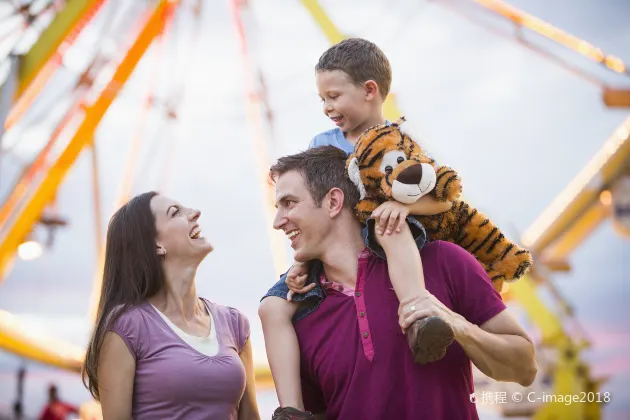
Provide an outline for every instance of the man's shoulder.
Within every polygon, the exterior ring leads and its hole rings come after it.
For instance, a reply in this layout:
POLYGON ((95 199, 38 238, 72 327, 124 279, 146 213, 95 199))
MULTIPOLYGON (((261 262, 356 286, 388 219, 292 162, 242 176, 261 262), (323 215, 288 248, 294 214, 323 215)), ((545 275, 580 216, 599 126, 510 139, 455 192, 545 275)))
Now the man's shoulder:
POLYGON ((426 243, 421 251, 421 255, 423 266, 430 267, 433 274, 438 276, 454 287, 459 286, 471 276, 483 278, 486 274, 482 266, 472 254, 462 247, 454 243, 446 241, 437 240, 426 243))
POLYGON ((434 240, 426 243, 421 252, 423 260, 428 259, 441 262, 448 261, 452 259, 457 259, 465 263, 471 262, 471 259, 476 262, 476 259, 470 253, 460 246, 451 242, 440 240, 434 240))

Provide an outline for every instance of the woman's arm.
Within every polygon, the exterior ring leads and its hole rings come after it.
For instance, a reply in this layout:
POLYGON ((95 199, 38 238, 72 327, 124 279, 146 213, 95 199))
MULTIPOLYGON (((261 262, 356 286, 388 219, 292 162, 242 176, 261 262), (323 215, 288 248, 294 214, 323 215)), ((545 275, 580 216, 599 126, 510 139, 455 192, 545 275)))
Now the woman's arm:
POLYGON ((251 343, 248 338, 240 354, 241 360, 245 368, 246 374, 246 387, 240 403, 238 420, 260 420, 260 417, 256 397, 255 381, 251 343))
POLYGON ((101 407, 104 420, 130 420, 132 416, 132 402, 135 372, 135 360, 122 338, 114 332, 108 332, 105 336, 99 355, 98 384, 101 407))

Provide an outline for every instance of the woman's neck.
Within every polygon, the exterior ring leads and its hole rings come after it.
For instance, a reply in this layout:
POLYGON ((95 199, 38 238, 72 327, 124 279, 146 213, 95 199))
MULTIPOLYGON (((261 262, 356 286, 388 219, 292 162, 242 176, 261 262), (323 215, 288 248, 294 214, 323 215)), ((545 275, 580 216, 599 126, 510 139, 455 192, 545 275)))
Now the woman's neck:
POLYGON ((163 289, 157 295, 150 299, 151 303, 166 315, 172 315, 179 317, 188 322, 194 319, 196 315, 202 314, 203 309, 196 293, 195 281, 196 267, 180 268, 169 267, 165 264, 164 268, 165 282, 163 289))

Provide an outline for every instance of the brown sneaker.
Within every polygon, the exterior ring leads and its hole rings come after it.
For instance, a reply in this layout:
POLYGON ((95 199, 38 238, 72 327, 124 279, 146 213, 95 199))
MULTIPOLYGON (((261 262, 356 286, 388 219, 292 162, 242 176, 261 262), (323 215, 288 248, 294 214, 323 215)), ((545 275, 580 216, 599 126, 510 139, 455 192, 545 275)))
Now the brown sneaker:
POLYGON ((454 339, 454 334, 449 324, 437 316, 432 316, 415 321, 407 330, 407 334, 408 342, 413 353, 415 362, 419 364, 424 364, 438 360, 444 357, 447 349, 454 339))
POLYGON ((313 414, 307 411, 301 411, 292 407, 278 407, 274 412, 272 420, 316 420, 313 414))

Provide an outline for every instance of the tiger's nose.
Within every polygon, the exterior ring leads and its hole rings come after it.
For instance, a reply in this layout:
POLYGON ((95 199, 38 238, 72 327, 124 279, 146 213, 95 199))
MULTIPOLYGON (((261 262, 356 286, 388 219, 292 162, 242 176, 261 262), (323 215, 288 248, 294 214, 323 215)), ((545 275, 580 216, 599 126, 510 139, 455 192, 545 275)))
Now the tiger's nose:
POLYGON ((419 184, 422 178, 422 165, 418 164, 409 167, 405 169, 398 175, 397 180, 398 181, 404 184, 415 185, 419 184))

